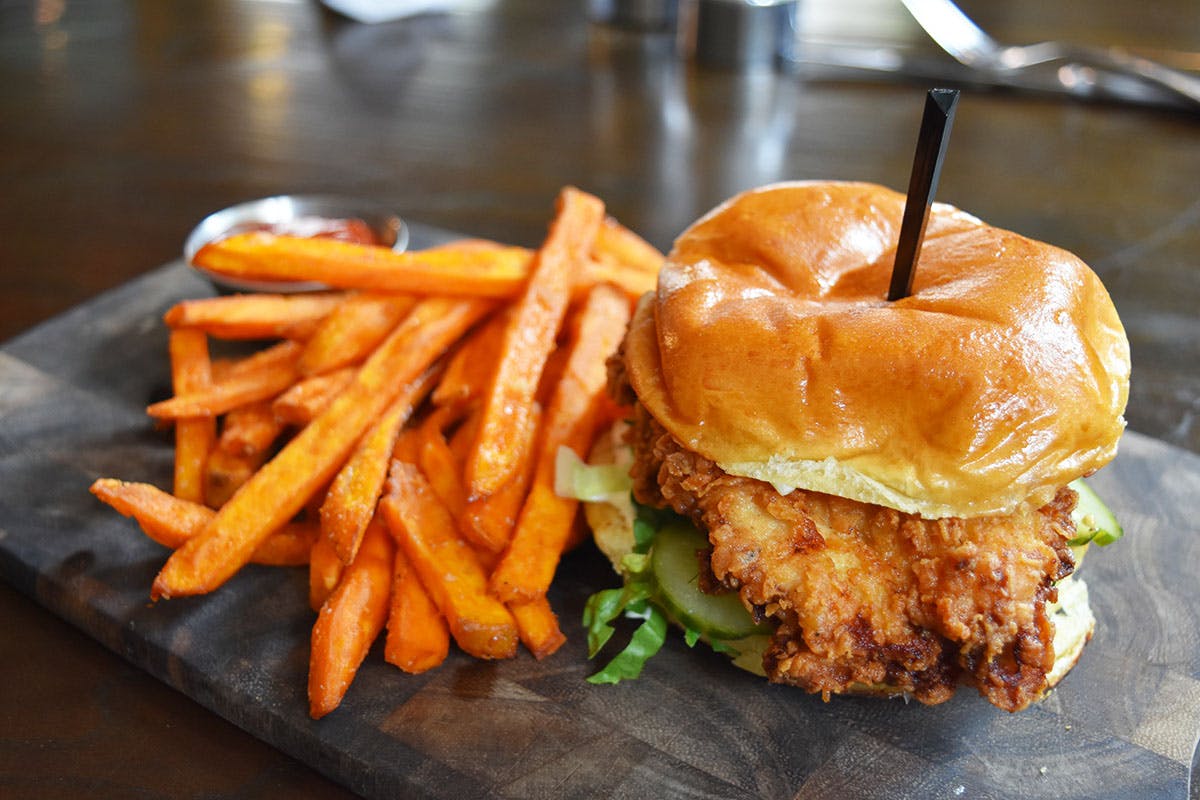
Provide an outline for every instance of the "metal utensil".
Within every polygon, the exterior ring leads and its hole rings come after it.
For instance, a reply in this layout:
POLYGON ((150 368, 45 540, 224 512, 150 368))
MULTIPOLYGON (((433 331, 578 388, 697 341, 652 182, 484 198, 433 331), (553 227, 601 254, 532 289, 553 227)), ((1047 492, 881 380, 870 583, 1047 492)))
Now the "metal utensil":
POLYGON ((678 36, 681 50, 699 63, 712 67, 743 70, 769 69, 775 66, 793 30, 792 18, 799 0, 681 0, 679 7, 678 36))
POLYGON ((1020 86, 1031 71, 1043 73, 1065 93, 1083 97, 1098 97, 1145 102, 1147 92, 1156 92, 1176 102, 1200 111, 1200 78, 1171 68, 1116 47, 1100 48, 1049 41, 1020 46, 1002 44, 983 31, 950 0, 901 0, 909 12, 936 43, 959 62, 998 82, 1020 86))

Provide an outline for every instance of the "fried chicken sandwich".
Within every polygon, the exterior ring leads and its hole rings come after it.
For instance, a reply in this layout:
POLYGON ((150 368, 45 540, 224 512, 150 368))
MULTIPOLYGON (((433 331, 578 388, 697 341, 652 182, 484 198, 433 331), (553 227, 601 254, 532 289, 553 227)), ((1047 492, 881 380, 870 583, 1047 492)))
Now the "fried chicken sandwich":
POLYGON ((633 504, 624 505, 613 491, 586 507, 598 542, 626 579, 622 588, 596 594, 586 613, 594 651, 603 646, 619 613, 632 610, 646 622, 598 681, 631 677, 660 642, 668 619, 770 679, 814 693, 904 695, 931 705, 947 700, 959 685, 971 685, 998 708, 1016 712, 1038 699, 1072 667, 1094 627, 1084 585, 1070 578, 1086 541, 1114 541, 1121 528, 1082 480, 1113 459, 1123 427, 1130 366, 1128 342, 1109 295, 1094 272, 1069 252, 993 227, 947 204, 933 206, 909 297, 885 300, 905 196, 869 183, 798 182, 768 186, 736 196, 694 223, 676 241, 654 292, 642 298, 620 351, 610 362, 610 390, 631 412, 615 446, 606 450, 632 478, 633 504))

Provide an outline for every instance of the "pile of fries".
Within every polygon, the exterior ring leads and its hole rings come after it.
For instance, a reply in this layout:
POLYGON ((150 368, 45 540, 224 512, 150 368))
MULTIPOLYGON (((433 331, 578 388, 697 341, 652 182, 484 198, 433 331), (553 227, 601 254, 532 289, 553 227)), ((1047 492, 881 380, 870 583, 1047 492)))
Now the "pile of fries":
POLYGON ((232 277, 323 282, 330 290, 299 295, 236 295, 183 301, 166 312, 174 396, 147 408, 153 418, 175 424, 174 490, 102 477, 91 491, 122 514, 134 517, 148 537, 174 550, 152 584, 153 599, 202 594, 217 589, 248 563, 309 567, 309 602, 314 610, 308 694, 313 718, 337 708, 374 640, 386 630, 385 659, 415 674, 442 664, 452 639, 466 653, 486 659, 513 657, 520 641, 539 660, 556 651, 565 640, 546 595, 561 556, 581 535, 576 502, 554 493, 554 461, 561 446, 582 455, 617 412, 604 392, 606 357, 618 347, 636 298, 653 287, 663 255, 607 215, 600 199, 568 187, 561 192, 546 241, 537 251, 474 240, 408 253, 332 240, 246 233, 208 244, 195 258, 204 270, 232 277), (230 360, 210 357, 210 338, 280 340, 248 356, 230 360))

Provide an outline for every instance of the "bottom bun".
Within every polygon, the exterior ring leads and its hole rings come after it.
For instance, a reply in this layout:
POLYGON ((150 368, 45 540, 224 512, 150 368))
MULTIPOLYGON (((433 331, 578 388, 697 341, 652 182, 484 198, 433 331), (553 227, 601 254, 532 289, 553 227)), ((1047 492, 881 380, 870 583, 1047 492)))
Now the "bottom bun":
POLYGON ((1047 611, 1055 627, 1053 642, 1055 657, 1054 665, 1047 677, 1049 689, 1055 687, 1078 661, 1085 646, 1092 636, 1095 628, 1095 618, 1090 608, 1087 586, 1082 579, 1071 576, 1057 583, 1058 602, 1047 611))

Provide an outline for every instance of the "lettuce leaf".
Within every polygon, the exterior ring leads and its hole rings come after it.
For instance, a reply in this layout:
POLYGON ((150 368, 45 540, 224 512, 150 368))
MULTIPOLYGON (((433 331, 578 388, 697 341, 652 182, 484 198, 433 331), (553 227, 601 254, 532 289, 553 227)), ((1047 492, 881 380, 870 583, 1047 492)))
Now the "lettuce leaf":
POLYGON ((561 496, 587 502, 600 502, 615 496, 621 496, 629 494, 632 484, 627 465, 611 464, 588 465, 569 447, 561 446, 556 454, 555 467, 555 493, 561 496))
MULTIPOLYGON (((638 677, 647 661, 659 651, 665 642, 670 619, 657 600, 658 586, 652 570, 649 554, 657 534, 664 526, 683 519, 670 510, 657 509, 634 502, 636 517, 634 524, 635 547, 632 552, 625 556, 620 565, 625 578, 624 587, 601 590, 590 596, 585 606, 582 620, 587 636, 589 658, 596 658, 617 632, 614 623, 621 618, 641 620, 624 647, 603 667, 587 679, 592 684, 614 684, 638 677)), ((737 656, 739 650, 725 642, 706 638, 698 631, 682 624, 685 643, 690 647, 703 640, 716 652, 737 656)))
POLYGON ((627 646, 610 660, 604 668, 586 679, 594 684, 614 684, 626 679, 633 679, 639 676, 647 660, 657 653, 664 644, 668 625, 667 617, 654 605, 648 603, 645 607, 645 616, 642 622, 633 633, 627 646))

